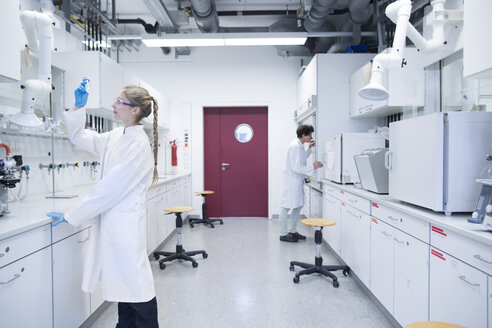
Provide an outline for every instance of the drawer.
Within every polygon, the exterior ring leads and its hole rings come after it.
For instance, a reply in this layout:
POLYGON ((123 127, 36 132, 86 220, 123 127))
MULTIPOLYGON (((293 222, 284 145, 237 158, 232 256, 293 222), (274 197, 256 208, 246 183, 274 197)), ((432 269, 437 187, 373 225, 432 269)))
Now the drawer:
POLYGON ((340 199, 340 192, 341 190, 335 187, 334 187, 330 184, 323 183, 323 191, 324 193, 329 195, 338 199, 340 199))
POLYGON ((424 220, 420 219, 399 211, 390 208, 373 201, 371 203, 371 215, 421 240, 426 243, 429 243, 429 223, 424 220))
POLYGON ((49 224, 11 237, 0 241, 0 268, 19 259, 35 252, 51 244, 51 231, 49 224))
POLYGON ((492 247, 474 240, 468 238, 458 233, 446 229, 433 223, 431 226, 431 245, 437 248, 482 271, 492 276, 492 247))
POLYGON ((160 186, 158 187, 152 187, 148 189, 147 196, 147 200, 148 200, 157 196, 161 194, 164 187, 160 186))
POLYGON ((357 209, 366 214, 370 214, 370 200, 367 199, 359 196, 357 196, 348 192, 344 192, 342 189, 340 195, 341 195, 340 200, 344 202, 347 205, 349 205, 357 209))
POLYGON ((54 227, 52 227, 52 243, 55 243, 59 241, 77 233, 91 226, 92 221, 88 221, 78 226, 73 226, 70 224, 60 224, 54 227))

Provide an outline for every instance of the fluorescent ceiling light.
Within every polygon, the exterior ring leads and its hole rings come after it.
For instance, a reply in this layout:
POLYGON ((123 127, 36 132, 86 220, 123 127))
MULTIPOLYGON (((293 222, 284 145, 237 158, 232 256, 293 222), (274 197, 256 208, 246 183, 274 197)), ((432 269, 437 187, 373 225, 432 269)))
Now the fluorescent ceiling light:
POLYGON ((298 37, 294 38, 240 38, 224 39, 225 45, 228 46, 233 46, 264 45, 303 45, 306 41, 307 37, 298 37))
POLYGON ((307 37, 307 33, 221 33, 217 33, 213 34, 169 34, 165 35, 161 38, 143 39, 143 43, 148 47, 188 47, 211 46, 253 46, 276 45, 303 45, 306 41, 307 37))

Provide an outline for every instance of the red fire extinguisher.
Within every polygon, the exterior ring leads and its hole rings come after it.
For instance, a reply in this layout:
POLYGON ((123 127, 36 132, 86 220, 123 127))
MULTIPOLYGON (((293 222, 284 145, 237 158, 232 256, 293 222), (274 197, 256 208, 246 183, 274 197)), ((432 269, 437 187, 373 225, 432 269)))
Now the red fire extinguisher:
POLYGON ((170 144, 172 144, 171 148, 172 152, 172 166, 177 166, 177 151, 176 140, 178 139, 173 139, 175 140, 170 141, 170 144))

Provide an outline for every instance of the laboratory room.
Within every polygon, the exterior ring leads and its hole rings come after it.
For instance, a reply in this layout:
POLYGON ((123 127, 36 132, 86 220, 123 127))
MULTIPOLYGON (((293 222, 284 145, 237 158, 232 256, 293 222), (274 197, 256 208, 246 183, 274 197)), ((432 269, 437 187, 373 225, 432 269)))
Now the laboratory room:
POLYGON ((303 327, 364 328, 492 328, 492 25, 491 0, 0 0, 0 328, 156 328, 252 328, 303 327))

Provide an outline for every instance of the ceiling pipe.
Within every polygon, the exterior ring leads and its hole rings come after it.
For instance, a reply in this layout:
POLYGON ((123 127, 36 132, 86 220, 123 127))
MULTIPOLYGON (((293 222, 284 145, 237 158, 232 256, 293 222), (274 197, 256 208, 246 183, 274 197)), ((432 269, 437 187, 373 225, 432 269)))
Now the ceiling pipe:
POLYGON ((215 4, 213 0, 191 0, 192 9, 192 13, 198 27, 201 32, 208 33, 217 33, 219 30, 219 20, 218 15, 215 4))
POLYGON ((372 15, 372 11, 371 0, 350 0, 349 5, 350 18, 354 23, 362 25, 368 22, 372 15))
POLYGON ((311 9, 310 9, 304 22, 305 29, 309 32, 318 32, 326 20, 327 17, 334 11, 337 6, 337 0, 314 0, 311 9))
POLYGON ((153 25, 146 22, 142 19, 141 18, 138 18, 134 19, 117 19, 117 23, 120 24, 141 24, 144 28, 146 32, 147 33, 151 34, 155 34, 158 32, 159 28, 159 23, 157 22, 153 25))

